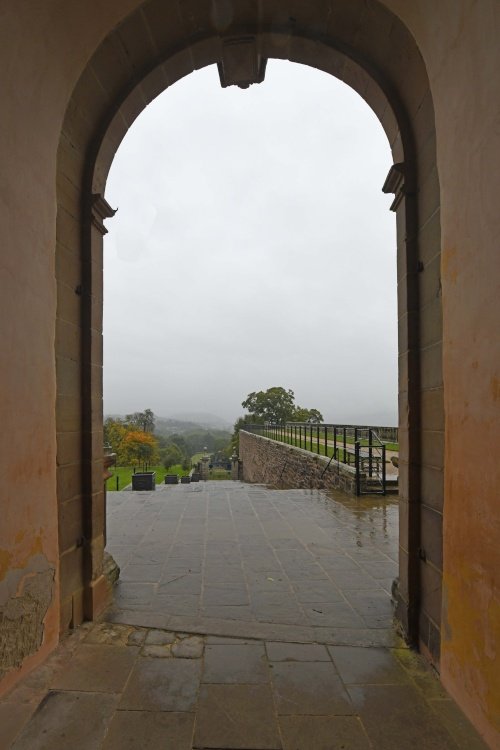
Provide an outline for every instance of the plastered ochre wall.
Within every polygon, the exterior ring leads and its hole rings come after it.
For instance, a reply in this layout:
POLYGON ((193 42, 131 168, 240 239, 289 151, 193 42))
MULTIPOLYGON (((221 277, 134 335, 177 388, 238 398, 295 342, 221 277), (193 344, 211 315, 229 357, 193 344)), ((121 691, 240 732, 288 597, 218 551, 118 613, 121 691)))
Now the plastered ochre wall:
POLYGON ((500 444, 500 251, 500 212, 497 205, 500 192, 500 55, 500 5, 494 0, 408 4, 402 0, 389 0, 385 3, 403 18, 417 40, 427 66, 435 105, 437 140, 437 154, 441 191, 443 332, 443 367, 445 410, 445 469, 443 623, 440 678, 494 748, 500 746, 500 542, 499 466, 497 448, 500 444))
MULTIPOLYGON (((500 714, 498 680, 499 581, 498 464, 494 447, 499 445, 500 384, 498 343, 499 255, 499 134, 500 6, 496 0, 420 0, 384 0, 384 4, 399 16, 413 34, 427 66, 436 112, 438 167, 441 187, 442 277, 444 328, 443 363, 445 389, 445 468, 443 640, 441 665, 443 682, 493 746, 500 741, 494 718, 500 714)), ((72 90, 90 55, 109 31, 138 4, 137 0, 88 0, 21 0, 0 2, 0 82, 2 93, 0 216, 2 237, 0 265, 2 338, 0 452, 3 474, 0 538, 0 582, 6 579, 6 570, 21 571, 18 584, 40 562, 55 574, 49 607, 44 616, 43 647, 24 664, 27 669, 57 642, 57 500, 56 495, 54 325, 56 304, 54 260, 56 200, 56 155, 62 120, 72 90)))
POLYGON ((105 33, 134 3, 121 0, 103 8, 99 2, 4 0, 0 4, 0 89, 2 93, 2 123, 0 141, 0 163, 3 169, 0 184, 0 307, 1 335, 0 362, 0 609, 4 618, 0 635, 0 692, 4 692, 20 677, 45 658, 58 642, 59 625, 58 600, 58 525, 56 480, 55 373, 55 325, 56 303, 55 260, 56 200, 56 155, 62 123, 69 96, 88 57, 105 33))

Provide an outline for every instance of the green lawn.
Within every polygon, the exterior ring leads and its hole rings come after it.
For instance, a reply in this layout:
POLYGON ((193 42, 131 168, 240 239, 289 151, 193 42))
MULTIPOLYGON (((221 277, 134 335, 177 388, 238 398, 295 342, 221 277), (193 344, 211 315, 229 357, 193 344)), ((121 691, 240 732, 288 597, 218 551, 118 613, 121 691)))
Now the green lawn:
MULTIPOLYGON (((303 435, 301 445, 298 438, 296 440, 289 434, 283 442, 318 454, 317 441, 314 435, 312 443, 309 438, 305 440, 303 435)), ((330 436, 328 436, 328 444, 326 454, 324 442, 321 442, 322 436, 320 435, 319 455, 325 456, 332 458, 334 451, 333 444, 330 444, 330 436)), ((347 463, 354 464, 354 439, 346 436, 346 453, 351 453, 350 457, 346 455, 347 463)), ((342 462, 344 461, 343 448, 343 442, 341 436, 337 436, 337 454, 336 458, 342 462)), ((386 443, 386 450, 391 451, 398 451, 399 446, 395 443, 386 443)), ((359 440, 360 444, 363 448, 368 446, 368 440, 359 440)), ((374 445, 375 456, 377 446, 374 445)), ((333 441, 333 435, 331 439, 333 441)))
MULTIPOLYGON (((387 442, 385 444, 387 451, 399 452, 399 444, 387 442)), ((320 453, 324 454, 324 433, 320 433, 320 453)), ((353 446, 355 441, 353 436, 346 436, 346 445, 353 446)), ((343 447, 343 437, 341 434, 337 434, 337 447, 343 447)), ((313 429, 313 452, 317 452, 317 441, 313 429)), ((359 442, 361 447, 366 447, 370 444, 367 439, 360 439, 359 442)), ((328 435, 328 440, 329 446, 333 441, 333 435, 329 430, 328 435)), ((288 439, 285 441, 290 444, 294 444, 290 434, 288 434, 288 439)), ((327 454, 332 456, 333 450, 333 446, 331 451, 327 454)), ((309 435, 307 441, 308 446, 310 446, 309 435)), ((304 435, 302 438, 302 444, 304 447, 304 435)), ((299 442, 297 437, 296 445, 298 446, 299 442)), ((311 448, 309 447, 306 449, 311 450, 311 448)), ((374 448, 377 447, 374 443, 374 448)))
POLYGON ((191 457, 191 464, 194 466, 208 453, 202 452, 199 453, 195 454, 191 457))
POLYGON ((231 471, 221 468, 214 468, 209 471, 209 480, 224 480, 231 479, 231 471))
MULTIPOLYGON (((118 489, 122 490, 132 482, 133 467, 110 467, 113 472, 113 476, 108 479, 106 483, 106 487, 107 491, 115 491, 118 489), (117 478, 118 480, 118 488, 117 485, 117 478)), ((179 475, 177 476, 189 475, 190 469, 184 470, 181 465, 174 466, 169 467, 168 471, 162 466, 152 466, 149 470, 156 472, 156 484, 163 483, 166 473, 179 475)))

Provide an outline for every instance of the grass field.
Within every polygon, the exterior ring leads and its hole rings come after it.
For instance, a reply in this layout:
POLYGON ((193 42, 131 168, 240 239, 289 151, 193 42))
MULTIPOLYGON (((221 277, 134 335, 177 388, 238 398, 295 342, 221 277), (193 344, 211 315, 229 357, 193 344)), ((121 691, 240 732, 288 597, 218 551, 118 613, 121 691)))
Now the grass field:
POLYGON ((208 453, 202 452, 199 453, 195 454, 191 457, 191 464, 194 466, 208 453))
MULTIPOLYGON (((133 467, 112 467, 113 476, 108 479, 106 483, 106 487, 107 491, 116 491, 117 489, 122 490, 132 482, 133 467), (117 485, 117 478, 118 480, 118 488, 117 485)), ((168 471, 162 466, 153 466, 148 470, 156 472, 156 483, 163 483, 166 474, 178 474, 178 476, 188 475, 191 471, 188 469, 184 470, 181 465, 169 467, 168 471)))
POLYGON ((209 471, 209 480, 224 480, 231 479, 231 471, 221 468, 214 468, 209 471))
MULTIPOLYGON (((290 434, 284 441, 284 442, 314 453, 318 453, 317 442, 315 438, 312 443, 308 437, 307 440, 303 439, 300 445, 298 438, 295 441, 290 434)), ((354 439, 346 438, 346 454, 345 458, 347 463, 354 464, 354 459, 353 455, 354 451, 354 439)), ((325 454, 325 446, 320 437, 319 454, 331 458, 334 453, 334 449, 333 444, 330 444, 330 437, 328 440, 328 446, 325 454)), ((336 458, 344 463, 343 444, 342 439, 338 435, 337 442, 337 453, 336 458)), ((386 451, 398 451, 399 447, 397 443, 386 443, 386 451)), ((363 448, 368 446, 368 440, 359 440, 360 444, 363 448)), ((374 456, 377 455, 377 446, 374 445, 374 456)))
MULTIPOLYGON (((386 451, 399 452, 399 444, 395 443, 385 442, 386 451)), ((330 446, 333 442, 333 435, 328 434, 329 451, 328 456, 333 455, 333 446, 330 453, 330 446)), ((320 453, 324 454, 324 435, 320 434, 320 453)), ((354 446, 354 437, 346 436, 346 446, 354 446)), ((337 448, 341 448, 343 445, 343 436, 339 434, 337 436, 337 448)), ((369 443, 367 439, 360 439, 359 442, 361 447, 368 447, 369 443)), ((317 452, 317 441, 315 436, 313 434, 313 452, 317 452)), ((289 433, 287 443, 290 444, 294 444, 291 436, 289 433)), ((307 450, 311 450, 311 443, 308 436, 307 441, 308 445, 307 450)), ((304 447, 304 436, 302 439, 302 444, 304 447)), ((299 442, 297 437, 296 445, 298 446, 299 442)), ((374 448, 377 447, 374 443, 374 448)))

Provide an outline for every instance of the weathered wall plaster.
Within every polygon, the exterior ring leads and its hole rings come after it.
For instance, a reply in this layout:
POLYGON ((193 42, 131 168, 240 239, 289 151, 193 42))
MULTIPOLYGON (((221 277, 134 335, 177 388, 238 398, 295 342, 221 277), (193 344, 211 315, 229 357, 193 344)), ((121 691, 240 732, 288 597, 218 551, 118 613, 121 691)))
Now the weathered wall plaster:
POLYGON ((443 374, 445 389, 445 489, 443 571, 443 634, 440 675, 445 685, 493 747, 500 747, 500 542, 499 464, 495 446, 500 445, 500 347, 499 324, 500 274, 498 197, 500 193, 500 44, 500 4, 494 0, 407 3, 403 0, 384 0, 404 20, 414 35, 427 66, 433 93, 436 121, 438 166, 441 186, 443 337, 443 374))
POLYGON ((53 597, 55 585, 55 569, 42 554, 38 554, 31 558, 25 569, 11 569, 0 583, 0 679, 12 669, 20 667, 26 658, 36 653, 43 643, 45 618, 53 597))
POLYGON ((56 222, 56 158, 62 123, 70 94, 88 57, 105 34, 137 2, 122 0, 109 3, 49 0, 41 4, 38 0, 0 1, 0 89, 2 93, 2 135, 0 139, 1 180, 0 185, 0 319, 2 323, 2 344, 0 348, 0 506, 0 582, 4 582, 9 571, 24 571, 19 591, 24 604, 33 616, 32 640, 23 626, 16 638, 10 617, 20 602, 11 602, 0 624, 2 642, 14 651, 16 664, 24 653, 23 665, 10 669, 0 684, 0 694, 45 658, 59 642, 58 511, 56 479, 55 360, 56 275, 55 260, 56 222), (48 571, 36 574, 36 585, 31 570, 41 554, 52 571, 51 599, 42 618, 48 586, 48 571))
MULTIPOLYGON (((498 673, 499 530, 498 519, 498 462, 492 446, 500 445, 498 321, 498 277, 500 117, 498 91, 500 63, 500 6, 496 0, 424 0, 382 0, 403 21, 414 36, 427 66, 436 113, 438 165, 442 196, 441 215, 444 260, 441 270, 444 321, 443 348, 429 353, 443 360, 446 423, 445 460, 443 648, 441 663, 442 680, 493 747, 500 745, 498 673)), ((0 319, 10 323, 2 328, 0 401, 3 523, 0 529, 0 561, 11 570, 29 568, 31 539, 41 531, 41 554, 56 567, 58 546, 56 486, 55 374, 54 357, 56 296, 55 275, 56 155, 64 114, 72 91, 89 57, 112 28, 140 3, 136 0, 90 0, 0 1, 0 84, 2 95, 0 221, 3 228, 0 267, 0 319)), ((25 662, 26 669, 47 653, 57 641, 58 602, 56 573, 52 601, 47 610, 42 648, 25 662)))

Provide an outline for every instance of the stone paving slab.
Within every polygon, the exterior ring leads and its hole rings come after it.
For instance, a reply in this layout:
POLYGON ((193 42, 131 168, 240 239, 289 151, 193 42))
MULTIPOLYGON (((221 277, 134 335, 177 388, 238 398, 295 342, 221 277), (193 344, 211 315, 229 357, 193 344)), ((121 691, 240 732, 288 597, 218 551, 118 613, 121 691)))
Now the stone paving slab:
POLYGON ((279 720, 284 750, 347 750, 372 750, 372 746, 361 723, 357 717, 333 716, 282 716, 279 720))
POLYGON ((115 713, 103 746, 103 750, 146 750, 151 748, 179 750, 191 750, 195 714, 191 713, 160 712, 146 711, 128 711, 120 710, 115 713))
POLYGON ((441 687, 435 675, 419 657, 405 649, 357 648, 198 635, 121 625, 105 622, 84 628, 62 644, 40 669, 0 701, 0 747, 15 750, 166 750, 211 750, 399 750, 420 747, 429 750, 485 750, 484 744, 441 687), (96 653, 100 654, 106 676, 105 680, 96 653), (83 676, 79 690, 75 680, 78 674, 83 676), (148 649, 163 649, 157 656, 148 649))
POLYGON ((16 750, 66 750, 73 748, 80 750, 93 750, 102 745, 117 704, 117 695, 75 691, 48 691, 33 716, 12 746, 16 750))
POLYGON ((352 643, 367 643, 366 631, 385 631, 386 636, 374 632, 370 642, 387 644, 394 636, 390 590, 397 568, 398 505, 394 498, 372 498, 354 501, 341 493, 331 497, 319 491, 297 490, 277 491, 254 485, 224 481, 182 486, 161 485, 154 493, 111 492, 108 498, 108 548, 122 569, 115 593, 115 602, 107 617, 118 622, 187 629, 213 634, 290 639, 319 640, 326 642, 344 642, 347 630, 353 637, 352 643))
POLYGON ((397 505, 382 498, 361 500, 301 490, 280 491, 229 482, 164 487, 155 493, 110 493, 109 543, 124 573, 113 604, 102 623, 86 624, 69 636, 45 662, 0 701, 0 747, 4 750, 164 750, 169 747, 179 750, 401 750, 418 747, 433 750, 484 750, 485 746, 422 659, 408 649, 394 631, 391 620, 390 588, 397 552, 397 505))
POLYGON ((278 750, 282 747, 275 714, 273 708, 273 698, 270 685, 236 684, 232 685, 222 684, 203 685, 201 689, 194 744, 195 749, 234 750, 278 750))

